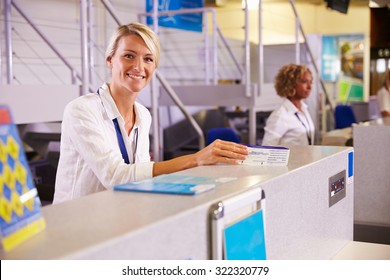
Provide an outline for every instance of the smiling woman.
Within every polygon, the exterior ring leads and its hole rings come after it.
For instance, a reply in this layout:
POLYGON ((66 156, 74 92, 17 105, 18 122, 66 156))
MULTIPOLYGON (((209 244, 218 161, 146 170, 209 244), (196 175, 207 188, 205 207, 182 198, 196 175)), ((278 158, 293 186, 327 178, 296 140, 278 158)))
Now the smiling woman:
POLYGON ((149 131, 152 119, 148 110, 142 105, 136 101, 137 96, 149 82, 159 64, 160 56, 160 45, 158 37, 148 26, 138 23, 132 23, 119 27, 114 33, 108 45, 106 53, 106 62, 111 71, 111 81, 103 84, 96 93, 92 93, 79 97, 68 104, 65 109, 62 124, 60 157, 57 172, 53 204, 112 188, 116 185, 144 179, 201 165, 207 165, 220 163, 235 164, 244 159, 248 153, 246 147, 235 143, 217 140, 196 153, 161 162, 151 162, 149 152, 149 131))
POLYGON ((112 98, 113 98, 125 122, 125 130, 128 135, 133 128, 135 120, 135 112, 129 105, 129 99, 132 100, 130 104, 134 103, 138 94, 149 82, 156 68, 155 57, 145 45, 143 39, 136 35, 131 34, 123 37, 117 42, 117 50, 113 55, 106 58, 107 64, 111 69, 112 73, 112 79, 109 86, 112 98))

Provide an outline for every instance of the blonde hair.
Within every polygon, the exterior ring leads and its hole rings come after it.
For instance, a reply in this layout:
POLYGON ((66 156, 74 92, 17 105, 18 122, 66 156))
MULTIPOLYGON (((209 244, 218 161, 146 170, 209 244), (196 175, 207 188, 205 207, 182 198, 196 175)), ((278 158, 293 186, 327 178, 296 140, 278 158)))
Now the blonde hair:
POLYGON ((122 25, 117 28, 114 32, 109 41, 106 51, 105 56, 106 60, 110 59, 115 53, 117 49, 119 40, 123 37, 132 34, 141 37, 155 58, 155 64, 156 68, 159 64, 160 58, 160 42, 157 36, 152 29, 145 25, 140 23, 134 22, 135 23, 130 23, 126 25, 122 25))
POLYGON ((275 82, 274 87, 278 95, 282 97, 293 97, 296 93, 296 89, 297 82, 303 75, 303 74, 307 72, 312 75, 311 71, 307 66, 294 64, 291 63, 283 66, 280 68, 275 78, 275 82))

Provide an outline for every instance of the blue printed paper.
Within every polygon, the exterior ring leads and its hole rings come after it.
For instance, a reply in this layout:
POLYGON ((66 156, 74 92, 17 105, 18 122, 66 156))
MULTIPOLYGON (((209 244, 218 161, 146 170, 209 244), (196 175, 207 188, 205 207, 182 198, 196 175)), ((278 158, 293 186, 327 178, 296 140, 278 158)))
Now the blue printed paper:
POLYGON ((229 260, 266 260, 266 251, 264 230, 263 211, 260 210, 233 224, 227 227, 224 231, 225 259, 229 260))
POLYGON ((231 177, 224 178, 220 178, 197 176, 189 176, 181 175, 167 174, 165 175, 161 175, 150 179, 139 181, 134 182, 130 182, 125 184, 114 186, 114 190, 121 191, 144 192, 162 193, 171 194, 176 194, 193 195, 214 189, 216 184, 226 182, 236 178, 231 177))

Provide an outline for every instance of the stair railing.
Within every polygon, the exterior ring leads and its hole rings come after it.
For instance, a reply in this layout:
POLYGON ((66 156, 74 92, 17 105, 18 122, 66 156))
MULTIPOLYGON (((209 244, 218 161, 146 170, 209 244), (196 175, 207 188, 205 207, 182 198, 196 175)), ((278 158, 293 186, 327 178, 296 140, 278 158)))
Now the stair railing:
MULTIPOLYGON (((334 108, 331 100, 325 86, 324 81, 320 78, 321 76, 319 69, 315 60, 312 52, 308 43, 307 38, 302 26, 295 4, 294 0, 290 0, 290 3, 294 13, 296 21, 297 35, 297 48, 296 52, 298 55, 299 51, 298 36, 298 30, 299 30, 304 40, 305 45, 309 54, 311 61, 320 83, 322 89, 324 93, 325 99, 325 104, 328 105, 329 110, 331 114, 330 115, 334 122, 334 108)), ((326 111, 323 111, 322 114, 322 120, 323 118, 321 131, 325 132, 327 130, 324 126, 325 121, 324 120, 327 116, 326 111)), ((297 56, 297 59, 299 59, 299 56, 297 56)))
POLYGON ((7 83, 12 85, 13 76, 12 61, 13 53, 12 49, 11 30, 12 30, 11 23, 11 6, 13 6, 19 13, 28 23, 51 49, 69 69, 72 74, 72 84, 76 84, 76 79, 83 81, 83 79, 76 69, 60 52, 45 34, 41 30, 34 22, 31 18, 21 7, 16 0, 5 0, 5 5, 4 9, 5 17, 5 34, 6 40, 7 76, 7 83))

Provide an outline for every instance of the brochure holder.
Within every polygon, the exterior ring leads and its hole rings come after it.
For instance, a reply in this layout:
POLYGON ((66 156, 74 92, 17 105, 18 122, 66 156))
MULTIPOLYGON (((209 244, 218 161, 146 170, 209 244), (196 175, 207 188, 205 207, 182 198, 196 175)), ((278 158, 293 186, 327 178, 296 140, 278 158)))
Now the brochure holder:
POLYGON ((27 239, 41 231, 45 228, 45 222, 41 212, 41 204, 24 151, 22 142, 19 135, 16 125, 12 121, 11 113, 6 105, 0 105, 0 243, 4 250, 8 251, 27 239))
POLYGON ((243 260, 256 259, 266 259, 266 254, 264 230, 265 196, 264 192, 261 188, 257 187, 241 194, 217 203, 211 207, 211 258, 215 260, 232 259, 239 259, 243 260))

